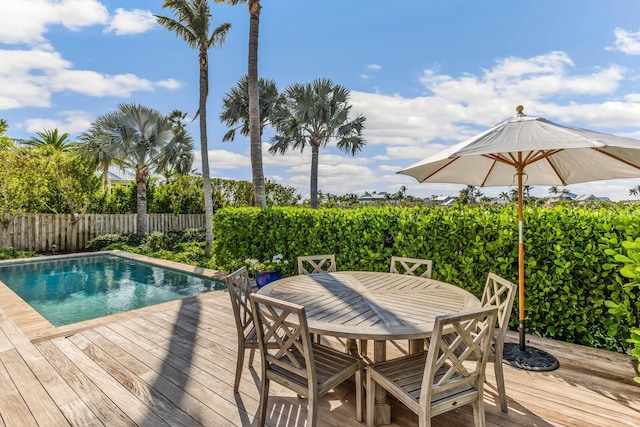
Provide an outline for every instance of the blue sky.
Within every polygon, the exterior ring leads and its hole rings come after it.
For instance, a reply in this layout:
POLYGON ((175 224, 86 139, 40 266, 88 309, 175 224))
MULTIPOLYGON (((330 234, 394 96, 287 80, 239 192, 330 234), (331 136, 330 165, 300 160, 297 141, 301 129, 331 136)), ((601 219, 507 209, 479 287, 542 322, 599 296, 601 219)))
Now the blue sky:
MULTIPOLYGON (((543 0, 531 2, 459 0, 455 1, 404 0, 393 2, 378 0, 264 0, 260 26, 259 74, 276 81, 279 88, 327 77, 351 90, 352 111, 367 116, 364 150, 353 158, 328 145, 320 154, 319 190, 332 193, 395 192, 403 185, 414 196, 457 195, 461 185, 422 184, 396 171, 512 116, 518 104, 525 105, 525 114, 544 117, 556 122, 640 139, 640 3, 636 0, 599 1, 543 0)), ((96 116, 113 110, 122 102, 140 103, 166 113, 177 108, 193 116, 197 108, 197 53, 153 20, 152 14, 169 14, 158 0, 0 0, 0 117, 9 121, 9 137, 26 139, 43 130, 56 128, 76 136, 87 128, 96 116)), ((229 21, 233 26, 223 47, 210 51, 209 153, 212 176, 251 180, 248 140, 240 136, 233 142, 221 143, 226 127, 218 121, 222 98, 247 70, 248 16, 246 6, 211 5, 215 26, 229 21)), ((271 133, 268 129, 264 138, 264 171, 267 178, 295 188, 308 198, 310 151, 271 156, 266 151, 271 133)), ((573 192, 607 196, 614 200, 629 199, 629 189, 640 184, 640 179, 595 182, 567 186, 573 192)), ((508 187, 484 188, 484 194, 497 195, 508 187)), ((534 187, 533 195, 548 195, 548 187, 534 187)), ((199 141, 197 122, 188 126, 195 140, 199 141)))

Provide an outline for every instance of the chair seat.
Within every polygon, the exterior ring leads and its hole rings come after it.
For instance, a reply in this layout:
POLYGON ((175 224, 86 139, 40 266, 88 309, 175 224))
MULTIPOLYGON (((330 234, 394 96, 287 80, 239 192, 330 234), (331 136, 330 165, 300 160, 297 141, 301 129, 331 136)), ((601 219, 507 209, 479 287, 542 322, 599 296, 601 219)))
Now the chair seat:
MULTIPOLYGON (((394 388, 411 397, 415 408, 419 407, 420 396, 427 353, 422 353, 403 357, 372 365, 375 370, 373 372, 375 381, 384 384, 386 389, 398 397, 398 393, 393 392, 394 388)), ((477 396, 477 390, 467 383, 456 387, 450 385, 444 390, 438 391, 437 386, 434 390, 431 400, 434 414, 438 413, 440 407, 449 408, 471 401, 477 396)), ((448 370, 450 365, 446 364, 436 372, 434 378, 434 384, 438 382, 448 370)), ((456 381, 454 377, 449 381, 456 381)))
MULTIPOLYGON (((318 390, 320 394, 324 394, 360 370, 361 361, 351 356, 322 345, 316 343, 312 343, 316 369, 318 390)), ((294 385, 301 390, 299 394, 306 396, 306 390, 308 390, 308 383, 307 378, 300 376, 279 367, 275 364, 271 364, 268 374, 270 379, 280 383, 284 381, 289 385, 294 385)), ((292 351, 289 354, 294 356, 297 361, 301 366, 305 366, 305 359, 303 354, 298 351, 292 351)), ((287 356, 283 356, 281 359, 287 358, 287 356)))

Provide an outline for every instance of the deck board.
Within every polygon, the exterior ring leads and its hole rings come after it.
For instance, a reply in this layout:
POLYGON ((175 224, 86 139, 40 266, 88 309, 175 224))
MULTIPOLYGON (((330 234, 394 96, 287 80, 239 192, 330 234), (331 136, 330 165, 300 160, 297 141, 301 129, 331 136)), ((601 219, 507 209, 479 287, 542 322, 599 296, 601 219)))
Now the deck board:
MULTIPOLYGON (((69 425, 148 426, 237 426, 254 425, 259 404, 260 361, 258 356, 252 369, 244 368, 238 395, 232 392, 235 371, 236 331, 227 294, 222 290, 184 301, 168 303, 74 328, 51 329, 44 335, 33 315, 34 327, 28 324, 29 315, 13 306, 13 311, 19 314, 19 326, 0 302, 0 427, 17 425, 34 426, 69 425)), ((485 392, 486 422, 489 427, 520 426, 564 427, 581 426, 640 426, 640 388, 632 383, 633 374, 629 358, 623 355, 531 337, 529 343, 557 355, 562 365, 559 370, 544 373, 524 371, 504 365, 510 413, 499 412, 493 366, 488 365, 485 392)), ((361 426, 355 421, 354 384, 347 382, 320 400, 318 426, 361 426)), ((273 383, 267 416, 268 426, 301 426, 306 424, 306 402, 287 389, 273 383)), ((434 427, 473 426, 471 407, 462 407, 434 419, 434 427)), ((417 425, 417 417, 392 398, 392 427, 417 425)), ((402 355, 407 343, 401 340, 388 345, 389 355, 402 355)), ((339 349, 344 348, 344 341, 323 336, 325 343, 339 349)), ((507 341, 517 341, 517 334, 509 333, 507 341)))

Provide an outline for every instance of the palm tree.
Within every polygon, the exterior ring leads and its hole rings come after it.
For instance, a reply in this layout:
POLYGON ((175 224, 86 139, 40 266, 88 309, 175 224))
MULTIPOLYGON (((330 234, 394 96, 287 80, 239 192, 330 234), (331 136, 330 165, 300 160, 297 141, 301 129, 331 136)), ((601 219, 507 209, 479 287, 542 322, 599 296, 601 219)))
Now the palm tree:
POLYGON ((183 121, 187 118, 187 113, 182 112, 181 110, 175 109, 171 111, 167 117, 170 122, 175 128, 180 129, 184 129, 186 126, 183 121))
POLYGON ((112 157, 113 153, 109 146, 108 136, 104 135, 99 129, 91 129, 81 136, 82 142, 76 147, 76 151, 79 156, 93 166, 95 170, 100 170, 102 173, 102 186, 105 191, 108 187, 109 169, 112 164, 120 166, 124 169, 123 164, 116 158, 112 157))
MULTIPOLYGON (((233 141, 237 130, 244 136, 250 136, 250 130, 249 103, 248 90, 248 80, 246 74, 238 81, 237 85, 228 92, 223 99, 223 110, 220 116, 220 120, 226 123, 227 127, 232 127, 223 137, 223 141, 233 141)), ((267 124, 269 124, 273 111, 284 101, 282 95, 278 94, 277 86, 274 80, 260 78, 259 83, 260 124, 259 128, 260 140, 267 124)))
POLYGON ((135 104, 120 104, 117 111, 105 114, 94 119, 89 130, 80 136, 80 151, 85 150, 89 153, 96 153, 97 147, 108 157, 135 172, 137 192, 137 234, 146 234, 148 230, 148 222, 146 196, 147 182, 152 172, 160 173, 167 170, 173 170, 179 173, 190 171, 193 160, 193 140, 186 130, 173 127, 169 119, 153 109, 135 104))
POLYGON ((271 140, 272 144, 268 152, 283 154, 290 148, 303 150, 309 144, 312 152, 311 167, 310 202, 312 208, 318 208, 318 173, 319 149, 327 144, 330 140, 335 139, 340 150, 353 155, 362 150, 365 142, 361 134, 366 120, 364 116, 359 115, 353 120, 349 121, 348 117, 351 107, 348 103, 349 91, 344 87, 334 83, 328 79, 317 79, 311 83, 303 84, 296 84, 286 87, 284 93, 287 102, 275 113, 273 120, 277 133, 271 140))
POLYGON ((221 46, 224 42, 227 33, 231 26, 229 23, 222 24, 210 33, 210 24, 211 16, 207 0, 164 0, 162 7, 170 10, 174 13, 175 19, 163 16, 155 15, 159 24, 176 33, 177 37, 182 38, 190 47, 199 51, 199 105, 197 113, 199 117, 200 137, 204 199, 206 224, 206 235, 205 256, 210 258, 213 239, 211 227, 213 214, 212 190, 209 169, 206 112, 206 104, 208 93, 208 50, 214 46, 221 46))
POLYGON ((59 133, 58 128, 51 130, 45 130, 41 132, 36 132, 37 137, 33 137, 26 141, 25 144, 33 147, 44 148, 48 148, 54 151, 65 152, 71 152, 74 144, 69 140, 70 134, 68 133, 59 133))
POLYGON ((248 99, 250 148, 251 154, 253 187, 254 191, 255 205, 261 207, 266 207, 266 194, 262 160, 261 133, 261 109, 258 74, 258 54, 259 24, 261 8, 260 0, 214 0, 217 2, 226 2, 233 5, 241 3, 247 3, 250 17, 249 34, 248 59, 248 99))

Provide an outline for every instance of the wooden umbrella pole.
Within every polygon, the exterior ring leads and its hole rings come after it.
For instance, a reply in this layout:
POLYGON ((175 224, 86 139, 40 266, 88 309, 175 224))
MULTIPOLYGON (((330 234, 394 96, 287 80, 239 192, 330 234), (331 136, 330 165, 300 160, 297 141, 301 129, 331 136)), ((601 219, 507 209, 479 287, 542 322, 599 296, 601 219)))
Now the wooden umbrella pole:
POLYGON ((525 351, 525 288, 524 290, 525 282, 524 249, 523 228, 523 167, 521 163, 522 159, 522 153, 518 153, 519 164, 517 165, 518 187, 518 256, 519 290, 519 346, 521 351, 525 351))

